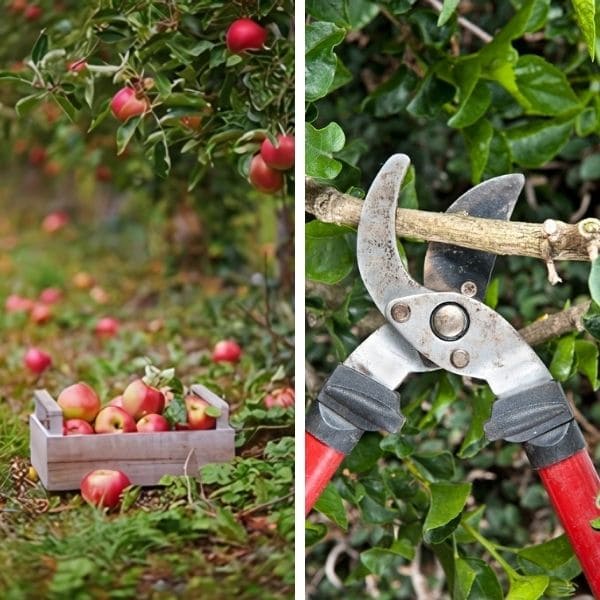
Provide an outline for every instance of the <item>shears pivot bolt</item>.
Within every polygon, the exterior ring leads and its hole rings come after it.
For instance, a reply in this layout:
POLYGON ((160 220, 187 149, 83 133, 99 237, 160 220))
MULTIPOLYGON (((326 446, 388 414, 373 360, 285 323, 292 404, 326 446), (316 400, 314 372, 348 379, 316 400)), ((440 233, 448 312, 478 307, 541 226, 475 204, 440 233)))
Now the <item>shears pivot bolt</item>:
POLYGON ((431 327, 436 336, 445 341, 454 341, 459 339, 464 336, 469 326, 469 318, 465 309, 459 305, 454 303, 443 303, 434 309, 431 316, 431 327))

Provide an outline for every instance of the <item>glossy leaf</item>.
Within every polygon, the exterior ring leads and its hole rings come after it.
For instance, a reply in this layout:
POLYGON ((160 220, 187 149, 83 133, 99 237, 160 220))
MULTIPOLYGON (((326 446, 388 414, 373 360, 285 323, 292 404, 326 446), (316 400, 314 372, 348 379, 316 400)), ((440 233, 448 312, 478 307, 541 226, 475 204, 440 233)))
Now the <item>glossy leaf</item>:
POLYGON ((532 121, 524 125, 508 129, 506 135, 514 160, 521 165, 527 167, 537 167, 552 159, 566 143, 571 133, 573 126, 573 121, 541 120, 543 121, 532 121))
POLYGON ((454 591, 453 596, 456 600, 477 600, 481 598, 488 600, 502 600, 504 597, 500 584, 493 570, 487 563, 480 559, 471 557, 458 558, 455 563, 454 591))
POLYGON ((543 573, 564 579, 571 579, 577 576, 581 572, 581 568, 566 536, 562 535, 540 544, 526 547, 518 551, 519 563, 526 574, 538 574, 543 573))
POLYGON ((536 600, 541 598, 550 582, 550 577, 543 575, 532 575, 530 576, 520 576, 517 578, 511 579, 509 592, 505 600, 536 600))
POLYGON ((440 543, 452 533, 460 521, 460 516, 471 490, 471 483, 464 483, 439 482, 430 484, 431 502, 423 527, 424 538, 427 542, 440 543))
POLYGON ((550 365, 550 371, 555 379, 562 382, 568 379, 572 370, 575 354, 575 341, 573 336, 570 335, 559 340, 550 365))
POLYGON ((345 508, 341 497, 337 489, 331 484, 329 483, 313 507, 320 512, 343 529, 346 529, 348 524, 348 520, 345 508))
POLYGON ((586 340, 575 340, 575 353, 577 361, 577 369, 586 376, 595 391, 600 385, 598 374, 599 350, 596 343, 586 340))
POLYGON ((596 47, 596 31, 595 22, 596 4, 595 0, 572 0, 572 4, 574 8, 577 21, 585 39, 589 54, 591 59, 594 60, 596 47))
POLYGON ((305 135, 306 137, 306 173, 308 176, 322 179, 333 179, 340 173, 342 166, 340 162, 333 158, 333 154, 342 150, 345 143, 345 136, 343 131, 340 126, 335 123, 330 123, 322 129, 317 129, 307 122, 305 135))
POLYGON ((355 261, 354 253, 348 242, 347 235, 351 230, 331 224, 326 224, 315 220, 306 225, 306 238, 305 261, 306 275, 308 279, 329 284, 337 283, 346 277, 353 269, 355 261))

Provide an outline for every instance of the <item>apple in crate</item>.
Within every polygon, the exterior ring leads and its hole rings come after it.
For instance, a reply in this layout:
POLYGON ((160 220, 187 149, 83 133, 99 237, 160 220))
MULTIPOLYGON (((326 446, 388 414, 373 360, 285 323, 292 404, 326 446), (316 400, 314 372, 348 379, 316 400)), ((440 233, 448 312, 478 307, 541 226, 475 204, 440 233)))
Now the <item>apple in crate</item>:
POLYGON ((93 434, 94 434, 94 430, 90 423, 82 419, 67 419, 63 425, 63 435, 93 434))
POLYGON ((131 484, 129 478, 122 472, 118 470, 100 469, 88 473, 83 479, 80 486, 82 497, 89 503, 95 506, 101 507, 112 508, 116 507, 119 503, 123 490, 131 484))
POLYGON ((136 431, 136 424, 132 416, 124 410, 116 406, 107 406, 100 411, 97 416, 94 425, 95 433, 126 433, 136 431))
POLYGON ((151 414, 146 415, 136 422, 137 432, 161 432, 170 430, 169 424, 166 418, 159 414, 155 414, 151 413, 151 414))
POLYGON ((214 429, 216 426, 216 417, 220 416, 220 410, 212 405, 204 399, 194 395, 188 395, 185 399, 188 426, 192 430, 203 430, 214 429))
POLYGON ((137 379, 127 386, 123 394, 122 404, 124 409, 137 421, 147 414, 158 414, 162 413, 165 403, 165 399, 163 393, 158 389, 148 385, 141 379, 137 379))
POLYGON ((91 423, 98 413, 101 405, 99 397, 96 393, 90 386, 83 382, 79 382, 62 390, 58 397, 57 402, 63 412, 64 419, 82 419, 91 423))
POLYGON ((123 395, 119 395, 110 400, 110 401, 107 406, 116 406, 120 408, 123 408, 123 395))

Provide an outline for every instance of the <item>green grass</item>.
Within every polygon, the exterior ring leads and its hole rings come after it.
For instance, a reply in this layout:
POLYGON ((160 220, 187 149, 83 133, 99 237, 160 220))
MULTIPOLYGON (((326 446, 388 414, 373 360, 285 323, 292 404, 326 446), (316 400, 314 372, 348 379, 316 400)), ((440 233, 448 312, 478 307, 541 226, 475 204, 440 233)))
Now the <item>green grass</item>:
POLYGON ((35 205, 20 213, 7 205, 9 194, 0 195, 0 209, 11 217, 0 223, 3 242, 0 251, 0 303, 12 292, 35 297, 44 286, 57 285, 66 291, 51 323, 37 327, 21 314, 0 316, 0 480, 0 597, 4 600, 38 598, 148 598, 279 599, 293 596, 293 509, 290 501, 293 484, 293 410, 265 410, 261 400, 271 388, 291 384, 293 363, 293 316, 288 302, 270 293, 270 328, 260 324, 267 308, 263 288, 239 283, 248 278, 240 267, 217 280, 197 274, 170 273, 164 246, 148 239, 157 235, 155 214, 147 210, 153 228, 124 219, 109 223, 83 223, 51 236, 39 229, 43 206, 35 205), (203 478, 167 478, 163 487, 130 490, 121 512, 104 513, 86 505, 77 492, 47 493, 41 484, 27 478, 29 458, 27 417, 32 410, 32 390, 45 386, 52 394, 80 379, 93 385, 105 402, 121 391, 134 374, 142 374, 146 359, 163 368, 173 366, 185 384, 203 383, 228 400, 237 434, 237 457, 232 464, 210 467, 203 478), (37 380, 20 365, 25 348, 34 344, 46 349, 54 358, 54 366, 37 380), (214 342, 231 335, 244 347, 244 356, 238 365, 213 364, 209 357, 214 342), (104 305, 71 284, 74 273, 88 271, 109 297, 104 305), (118 337, 103 343, 92 334, 97 317, 113 315, 123 323, 118 337))

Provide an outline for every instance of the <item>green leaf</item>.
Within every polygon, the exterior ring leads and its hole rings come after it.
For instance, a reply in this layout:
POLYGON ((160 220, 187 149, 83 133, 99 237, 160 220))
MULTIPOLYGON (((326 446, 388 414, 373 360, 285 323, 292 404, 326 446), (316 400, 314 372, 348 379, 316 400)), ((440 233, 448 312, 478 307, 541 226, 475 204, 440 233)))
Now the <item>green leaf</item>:
POLYGON ((593 300, 596 304, 600 305, 600 257, 597 257, 593 262, 591 266, 590 274, 588 279, 588 283, 590 294, 593 300))
POLYGON ((334 52, 334 48, 342 42, 346 34, 345 30, 330 22, 315 22, 306 26, 305 35, 306 54, 305 61, 305 98, 308 102, 312 102, 327 95, 333 83, 337 67, 338 59, 334 52))
POLYGON ((441 12, 438 19, 437 24, 440 27, 446 24, 446 23, 451 17, 454 13, 459 3, 459 0, 444 0, 441 12))
POLYGON ((555 350, 549 369, 554 378, 559 381, 566 381, 570 376, 574 360, 575 352, 575 341, 573 336, 569 335, 560 339, 555 350))
POLYGON ((347 529, 348 523, 348 519, 342 498, 336 488, 330 482, 327 486, 313 507, 323 514, 343 529, 347 529))
POLYGON ((354 253, 348 241, 348 233, 352 231, 348 228, 316 221, 312 221, 305 226, 306 243, 305 260, 306 278, 328 284, 337 283, 349 275, 354 266, 355 260, 354 253))
POLYGON ((75 121, 77 114, 77 109, 72 103, 66 95, 56 94, 52 96, 56 103, 61 109, 71 122, 75 121))
POLYGON ((489 565, 480 559, 471 557, 458 558, 455 563, 454 592, 452 597, 456 600, 476 600, 484 598, 487 600, 502 600, 504 596, 499 582, 494 572, 489 565))
POLYGON ((424 540, 429 543, 440 543, 452 533, 460 521, 460 516, 472 487, 470 483, 437 482, 430 485, 431 501, 429 510, 423 526, 424 540))
POLYGON ((575 11, 576 18, 587 46, 590 57, 593 61, 595 57, 596 38, 595 21, 595 15, 596 5, 595 0, 572 0, 572 4, 575 11))
POLYGON ((585 181, 596 180, 600 179, 600 153, 596 153, 588 156, 584 158, 580 166, 580 174, 581 178, 585 181))
POLYGON ((414 116, 432 118, 437 116, 442 110, 445 103, 451 101, 455 94, 454 87, 441 79, 438 78, 434 75, 428 74, 422 82, 415 96, 407 107, 407 111, 414 116))
POLYGON ((89 128, 87 132, 89 133, 92 131, 102 123, 110 112, 110 105, 111 99, 107 97, 100 106, 96 115, 92 121, 89 128))
POLYGON ((527 167, 537 167, 542 165, 553 158, 567 142, 573 127, 573 121, 542 120, 534 121, 507 130, 506 135, 514 160, 521 165, 527 167))
POLYGON ((490 150, 490 146, 494 132, 492 125, 485 119, 481 119, 479 122, 463 130, 465 141, 471 164, 471 179, 474 184, 479 183, 488 160, 490 150))
POLYGON ((117 155, 120 155, 125 149, 134 135, 137 128, 141 122, 143 116, 138 116, 129 119, 117 129, 116 137, 117 147, 117 155))
POLYGON ((597 344, 588 340, 575 340, 575 353, 577 361, 577 369, 586 376, 594 390, 597 390, 600 386, 600 382, 598 379, 598 372, 599 350, 597 344))
POLYGON ((590 522, 591 527, 596 530, 600 530, 600 517, 595 519, 594 519, 591 521, 590 522))
POLYGON ((573 91, 564 73, 538 55, 521 55, 514 69, 516 83, 520 93, 527 101, 526 108, 529 113, 550 116, 555 116, 578 109, 580 105, 577 97, 573 91))
POLYGON ((343 465, 351 471, 355 473, 360 473, 368 471, 373 468, 381 456, 382 452, 380 445, 381 438, 380 434, 370 432, 362 436, 359 442, 345 459, 343 465))
POLYGON ((460 105, 458 110, 447 122, 449 126, 457 128, 462 128, 470 126, 480 119, 484 115, 491 103, 491 93, 487 85, 484 81, 480 81, 466 100, 460 105))
POLYGON ((519 563, 526 574, 546 574, 565 579, 571 579, 577 576, 581 572, 581 568, 565 535, 564 534, 555 538, 543 543, 526 547, 522 549, 518 550, 519 563))
POLYGON ((376 117, 384 117, 397 114, 404 110, 409 103, 412 93, 416 86, 418 80, 415 74, 406 67, 403 64, 391 77, 370 94, 365 104, 374 108, 374 113, 376 117))
POLYGON ((31 56, 34 63, 39 63, 46 53, 48 49, 48 37, 44 30, 42 30, 35 43, 32 49, 31 56))
POLYGON ((379 9, 376 3, 368 0, 333 0, 326 2, 319 0, 309 0, 306 3, 306 12, 317 20, 332 22, 339 26, 351 29, 360 29, 367 25, 378 13, 379 9))
POLYGON ((483 427, 491 415, 492 405, 495 398, 489 387, 486 386, 476 391, 472 399, 471 406, 472 416, 470 425, 464 438, 458 453, 459 458, 471 458, 477 454, 487 443, 485 436, 483 427))
POLYGON ((393 541, 392 546, 388 548, 382 547, 374 547, 361 553, 360 559, 364 566, 371 572, 380 576, 384 576, 387 570, 394 567, 400 557, 410 560, 414 558, 415 553, 413 544, 411 544, 409 540, 403 539, 393 541))
POLYGON ((187 423, 187 412, 184 400, 182 396, 175 395, 163 412, 163 414, 172 427, 177 424, 187 423))
POLYGON ((216 520, 217 532, 226 539, 228 539, 240 543, 244 543, 247 539, 248 536, 246 530, 236 519, 232 512, 226 508, 218 507, 216 511, 216 520))
POLYGON ((322 179, 333 179, 339 174, 342 168, 342 164, 333 158, 333 154, 342 150, 345 143, 345 136, 343 131, 337 123, 332 123, 321 129, 317 129, 307 122, 306 127, 306 174, 311 177, 322 179))
POLYGON ((323 523, 314 523, 311 521, 305 521, 305 544, 307 548, 317 543, 324 538, 328 531, 328 527, 323 523))
POLYGON ((588 311, 584 316, 582 320, 585 328, 594 338, 600 340, 600 305, 594 302, 592 302, 588 311))
POLYGON ((46 94, 44 93, 37 93, 21 98, 15 105, 15 110, 20 117, 27 115, 30 111, 40 103, 46 94))
POLYGON ((520 576, 511 579, 509 592, 505 600, 536 600, 541 597, 548 586, 550 582, 550 578, 545 575, 532 575, 530 576, 520 576))

